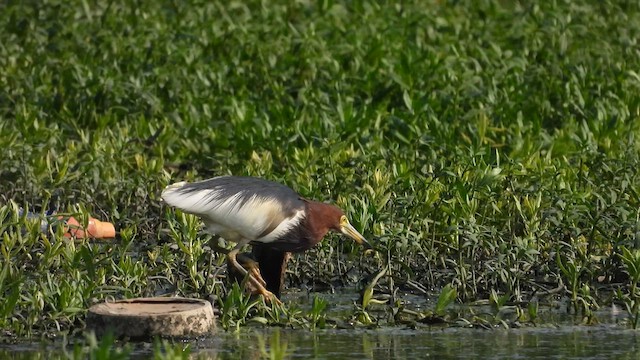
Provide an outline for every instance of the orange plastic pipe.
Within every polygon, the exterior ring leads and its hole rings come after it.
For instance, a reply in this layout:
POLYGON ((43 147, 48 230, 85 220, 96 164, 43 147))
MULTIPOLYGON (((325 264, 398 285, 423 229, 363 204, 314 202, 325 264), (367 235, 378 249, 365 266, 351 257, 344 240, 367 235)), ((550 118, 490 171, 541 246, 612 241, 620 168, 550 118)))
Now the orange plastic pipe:
MULTIPOLYGON (((115 238, 115 228, 113 224, 109 222, 104 222, 91 217, 90 216, 86 229, 84 229, 79 221, 73 217, 69 217, 65 222, 64 226, 65 230, 64 237, 87 238, 115 238)), ((60 217, 58 218, 61 220, 64 218, 60 217)))

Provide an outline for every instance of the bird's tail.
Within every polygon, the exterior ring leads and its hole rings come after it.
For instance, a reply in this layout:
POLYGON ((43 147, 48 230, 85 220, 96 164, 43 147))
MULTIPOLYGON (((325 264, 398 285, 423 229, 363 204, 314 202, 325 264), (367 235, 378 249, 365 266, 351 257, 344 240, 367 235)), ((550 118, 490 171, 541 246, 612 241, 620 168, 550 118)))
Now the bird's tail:
POLYGON ((182 181, 168 186, 162 191, 161 198, 169 205, 177 208, 189 213, 199 215, 207 214, 215 209, 215 204, 211 202, 211 189, 200 189, 194 186, 195 183, 190 183, 182 181))
POLYGON ((181 201, 184 197, 184 196, 180 191, 184 186, 188 184, 186 181, 182 181, 166 186, 161 195, 162 200, 168 204, 174 206, 178 206, 181 201))

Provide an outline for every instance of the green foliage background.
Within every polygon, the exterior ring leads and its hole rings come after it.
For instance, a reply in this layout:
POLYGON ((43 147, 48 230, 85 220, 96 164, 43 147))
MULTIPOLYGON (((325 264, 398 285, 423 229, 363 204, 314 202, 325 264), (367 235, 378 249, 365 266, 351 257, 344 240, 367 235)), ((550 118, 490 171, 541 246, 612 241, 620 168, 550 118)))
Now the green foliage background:
POLYGON ((635 298, 626 286, 630 274, 620 258, 621 246, 637 249, 639 228, 638 123, 640 107, 640 6, 634 1, 411 1, 50 1, 8 1, 0 4, 0 208, 1 255, 0 290, 0 326, 15 333, 74 327, 89 304, 107 297, 152 295, 165 288, 190 297, 222 292, 224 286, 207 275, 218 274, 224 259, 215 256, 212 267, 196 220, 167 208, 158 201, 161 189, 173 180, 194 180, 224 174, 260 176, 288 184, 304 196, 339 204, 363 233, 384 250, 380 256, 364 257, 356 246, 335 236, 291 263, 290 284, 351 284, 387 265, 392 275, 387 286, 412 290, 454 285, 461 300, 487 299, 492 290, 506 294, 514 301, 528 301, 532 292, 566 285, 566 295, 588 299, 604 290, 635 298), (65 242, 59 232, 46 236, 16 211, 23 206, 38 212, 51 206, 70 213, 89 214, 114 222, 122 234, 115 242, 65 242))

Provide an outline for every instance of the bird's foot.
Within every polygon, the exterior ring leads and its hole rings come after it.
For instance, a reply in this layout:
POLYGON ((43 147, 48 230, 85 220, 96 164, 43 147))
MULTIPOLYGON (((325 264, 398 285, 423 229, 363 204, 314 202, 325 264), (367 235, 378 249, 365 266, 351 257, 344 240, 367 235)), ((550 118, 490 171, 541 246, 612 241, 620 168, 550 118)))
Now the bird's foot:
POLYGON ((263 290, 265 291, 261 291, 260 295, 265 299, 265 302, 270 303, 274 303, 280 305, 282 305, 282 303, 280 299, 271 292, 265 289, 263 290))

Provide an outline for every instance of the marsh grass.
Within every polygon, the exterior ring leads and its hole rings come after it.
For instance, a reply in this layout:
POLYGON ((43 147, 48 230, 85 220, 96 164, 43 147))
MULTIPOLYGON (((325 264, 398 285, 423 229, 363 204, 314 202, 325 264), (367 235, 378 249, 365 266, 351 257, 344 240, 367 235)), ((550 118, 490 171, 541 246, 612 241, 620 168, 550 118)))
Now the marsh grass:
MULTIPOLYGON (((516 306, 522 314, 542 297, 569 302, 571 311, 588 315, 615 295, 627 308, 634 327, 638 324, 637 281, 630 256, 638 247, 640 78, 637 40, 640 36, 640 10, 637 3, 622 1, 553 1, 538 3, 491 1, 318 2, 256 1, 159 3, 130 1, 88 2, 51 0, 43 3, 15 2, 0 5, 0 252, 0 329, 13 336, 34 336, 81 329, 87 306, 107 298, 173 294, 215 298, 231 328, 239 327, 250 303, 238 308, 225 305, 230 293, 236 306, 244 300, 224 283, 224 257, 211 254, 194 218, 163 206, 158 194, 170 181, 199 179, 226 174, 259 176, 286 183, 307 197, 336 203, 381 251, 367 256, 354 244, 334 235, 290 263, 289 286, 324 289, 356 284, 388 269, 366 296, 387 295, 381 316, 359 303, 353 314, 374 325, 402 307, 402 292, 428 295, 443 288, 463 302, 494 299, 496 305, 516 306), (68 240, 52 227, 41 233, 40 224, 19 215, 19 207, 40 214, 51 208, 86 219, 89 214, 115 223, 120 232, 114 241, 68 240)), ((257 304, 259 317, 280 325, 282 313, 257 304)), ((309 324, 323 324, 317 303, 311 313, 309 324)), ((285 320, 293 324, 306 316, 291 309, 285 320)))

